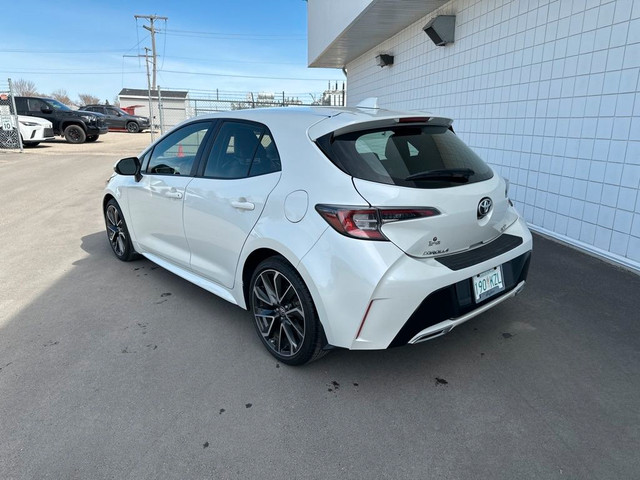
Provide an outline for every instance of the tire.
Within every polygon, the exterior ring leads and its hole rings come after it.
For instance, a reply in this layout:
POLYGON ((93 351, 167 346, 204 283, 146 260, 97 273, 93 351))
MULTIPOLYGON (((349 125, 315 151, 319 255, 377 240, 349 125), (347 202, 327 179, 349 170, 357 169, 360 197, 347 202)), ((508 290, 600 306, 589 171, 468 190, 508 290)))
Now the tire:
POLYGON ((65 128, 64 133, 65 140, 70 143, 75 144, 80 144, 84 143, 86 139, 86 135, 84 131, 81 126, 75 125, 70 125, 65 128))
POLYGON ((121 210, 117 202, 113 198, 107 202, 107 204, 104 212, 107 237, 113 252, 118 259, 122 261, 129 262, 139 257, 133 248, 128 230, 121 210))
POLYGON ((328 352, 322 349, 325 337, 310 293, 297 271, 282 257, 271 257, 259 264, 252 277, 249 290, 251 311, 258 336, 267 349, 278 361, 290 365, 301 365, 315 360, 323 356, 328 352))
POLYGON ((139 124, 135 122, 129 122, 126 124, 126 128, 129 133, 138 133, 140 130, 139 124))
POLYGON ((99 137, 99 135, 88 135, 86 138, 86 142, 95 142, 99 137))

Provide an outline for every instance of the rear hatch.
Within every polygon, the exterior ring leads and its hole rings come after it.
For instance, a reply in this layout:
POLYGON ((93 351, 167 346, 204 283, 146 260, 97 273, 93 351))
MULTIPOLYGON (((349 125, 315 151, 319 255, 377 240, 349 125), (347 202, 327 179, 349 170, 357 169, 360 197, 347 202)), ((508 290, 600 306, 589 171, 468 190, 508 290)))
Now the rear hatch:
POLYGON ((347 133, 329 133, 317 139, 316 143, 337 166, 352 176, 354 185, 359 193, 377 212, 379 229, 385 237, 409 255, 416 257, 436 257, 466 250, 491 242, 518 218, 510 205, 506 193, 506 182, 498 176, 468 147, 463 143, 447 125, 433 125, 432 119, 400 118, 386 125, 358 130, 351 127, 347 133))

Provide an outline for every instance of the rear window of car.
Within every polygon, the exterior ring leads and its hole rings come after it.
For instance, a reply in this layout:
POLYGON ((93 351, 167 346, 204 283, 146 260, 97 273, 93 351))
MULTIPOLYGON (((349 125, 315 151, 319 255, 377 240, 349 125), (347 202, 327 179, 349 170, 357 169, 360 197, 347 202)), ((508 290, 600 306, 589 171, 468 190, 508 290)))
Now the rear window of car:
POLYGON ((327 156, 341 169, 354 177, 379 183, 418 188, 444 188, 487 180, 493 176, 492 170, 446 126, 422 126, 406 125, 399 126, 352 132, 337 136, 330 134, 318 139, 317 143, 327 156))

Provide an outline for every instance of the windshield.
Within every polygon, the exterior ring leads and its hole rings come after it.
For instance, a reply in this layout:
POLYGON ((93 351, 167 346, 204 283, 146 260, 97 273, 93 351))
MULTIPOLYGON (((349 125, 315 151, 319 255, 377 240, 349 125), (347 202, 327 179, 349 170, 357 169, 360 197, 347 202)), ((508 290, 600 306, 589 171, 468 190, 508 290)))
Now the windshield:
POLYGON ((330 134, 318 139, 318 144, 321 148, 338 167, 354 177, 375 182, 417 188, 444 188, 487 180, 493 176, 491 169, 446 126, 395 126, 391 127, 353 132, 335 137, 330 134))
POLYGON ((55 110, 64 111, 73 111, 69 107, 58 101, 54 99, 47 99, 47 101, 55 110))

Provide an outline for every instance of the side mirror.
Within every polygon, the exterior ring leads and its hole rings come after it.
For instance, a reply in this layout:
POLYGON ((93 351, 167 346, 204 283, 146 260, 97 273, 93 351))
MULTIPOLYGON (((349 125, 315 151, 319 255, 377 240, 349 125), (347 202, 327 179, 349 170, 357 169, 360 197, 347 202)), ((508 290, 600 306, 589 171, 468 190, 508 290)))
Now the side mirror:
POLYGON ((136 183, 141 180, 142 176, 140 172, 141 166, 139 159, 136 157, 128 157, 122 159, 118 161, 114 168, 115 172, 120 175, 131 176, 135 176, 136 183))
POLYGON ((41 108, 41 112, 46 114, 50 114, 53 113, 53 110, 50 108, 46 106, 42 106, 41 108))

